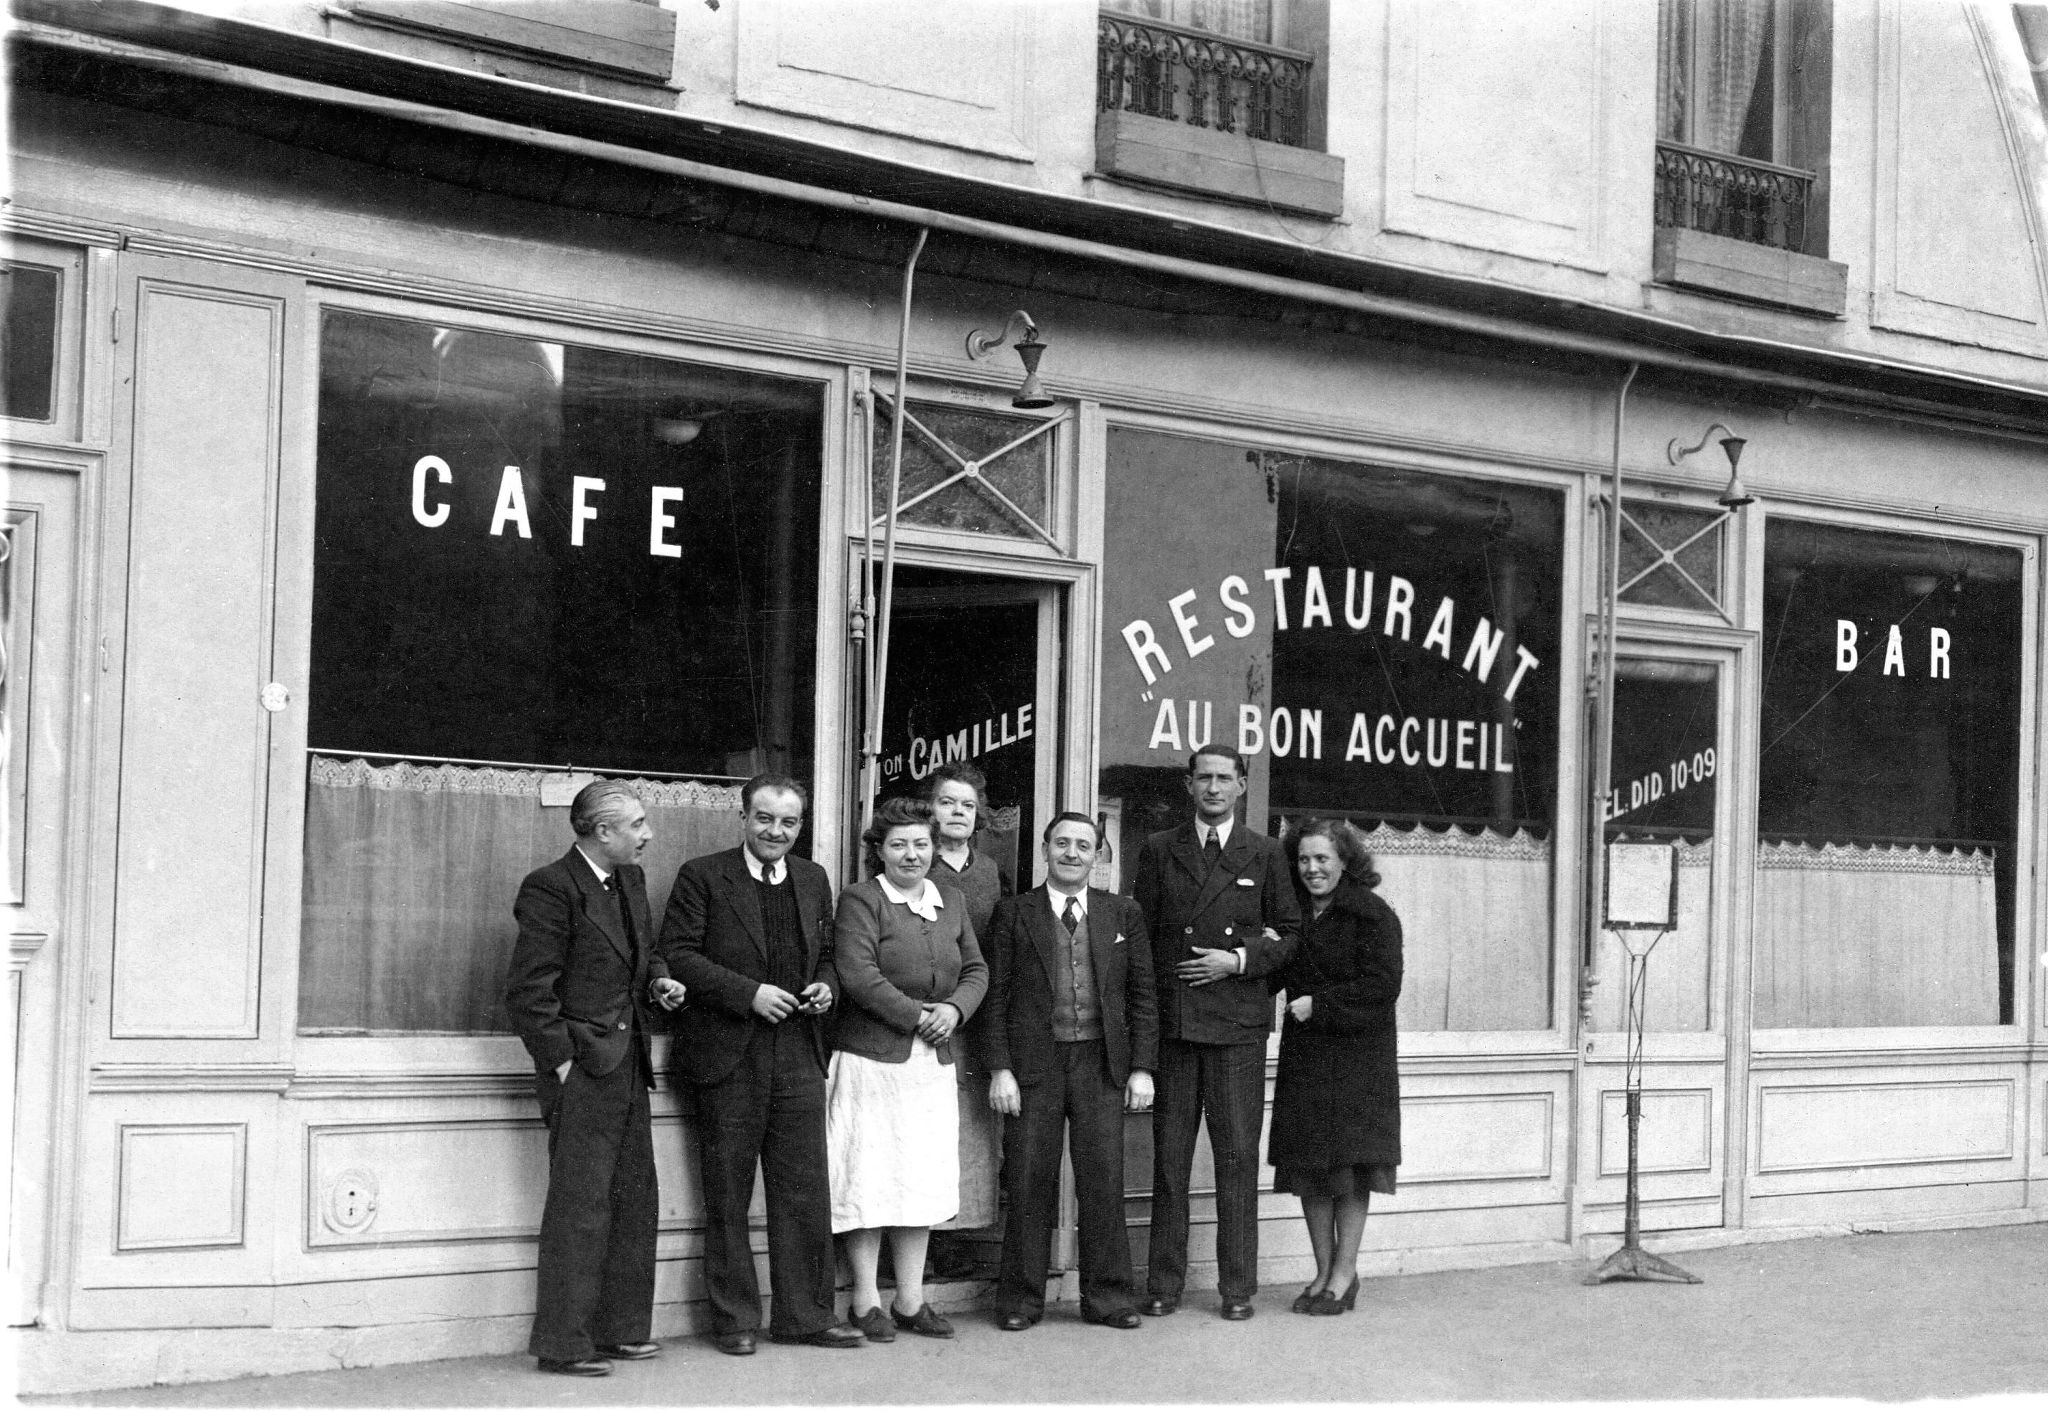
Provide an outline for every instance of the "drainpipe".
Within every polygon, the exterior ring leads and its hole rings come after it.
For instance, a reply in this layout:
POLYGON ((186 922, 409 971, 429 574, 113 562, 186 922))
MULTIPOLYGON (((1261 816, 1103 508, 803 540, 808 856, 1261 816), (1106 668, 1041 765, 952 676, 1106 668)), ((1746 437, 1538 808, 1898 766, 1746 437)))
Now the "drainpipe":
MULTIPOLYGON (((873 661, 863 757, 862 809, 861 819, 863 830, 872 821, 879 780, 879 760, 888 674, 895 551, 900 491, 903 426, 907 396, 907 364, 915 267, 931 231, 920 225, 903 271, 898 350, 892 399, 893 405, 889 484, 884 533, 884 551, 878 605, 871 633, 873 661)), ((868 539, 869 572, 872 576, 872 519, 870 515, 868 539)))
POLYGON ((1610 488, 1605 509, 1605 547, 1602 575, 1600 625, 1597 642, 1597 678, 1594 688, 1593 734, 1594 748, 1593 788, 1588 833, 1586 907, 1580 999, 1580 1029, 1589 1027, 1595 953, 1604 906, 1604 809, 1612 788, 1612 765, 1622 499, 1622 445, 1627 398, 1641 365, 1631 361, 1618 389, 1613 424, 1610 488))

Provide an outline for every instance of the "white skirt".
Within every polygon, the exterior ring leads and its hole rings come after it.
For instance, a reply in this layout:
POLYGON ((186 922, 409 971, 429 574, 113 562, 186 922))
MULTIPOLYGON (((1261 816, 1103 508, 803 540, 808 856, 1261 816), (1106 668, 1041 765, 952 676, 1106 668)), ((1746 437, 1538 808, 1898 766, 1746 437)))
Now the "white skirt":
POLYGON ((940 1063, 934 1048, 913 1035, 911 1055, 904 1063, 884 1063, 844 1051, 833 1053, 828 1074, 827 1141, 833 1232, 886 1227, 927 1227, 951 1219, 959 1209, 958 1114, 954 1068, 940 1063))

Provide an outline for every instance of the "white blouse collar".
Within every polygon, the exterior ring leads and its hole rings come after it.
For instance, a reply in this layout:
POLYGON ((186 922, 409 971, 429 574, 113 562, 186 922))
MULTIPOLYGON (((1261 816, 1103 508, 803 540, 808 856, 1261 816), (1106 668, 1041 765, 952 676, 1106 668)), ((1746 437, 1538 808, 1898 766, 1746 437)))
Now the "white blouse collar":
POLYGON ((913 895, 901 891, 890 882, 885 874, 880 874, 875 878, 889 900, 905 906, 914 914, 929 922, 936 922, 938 909, 944 905, 939 889, 927 878, 921 880, 921 890, 913 895))

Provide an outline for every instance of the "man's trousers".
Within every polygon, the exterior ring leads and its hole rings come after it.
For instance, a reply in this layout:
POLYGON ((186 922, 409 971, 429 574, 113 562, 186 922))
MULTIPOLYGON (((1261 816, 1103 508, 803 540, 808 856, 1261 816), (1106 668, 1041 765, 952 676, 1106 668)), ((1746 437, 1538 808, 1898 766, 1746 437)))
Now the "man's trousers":
POLYGON ((1230 1045, 1191 1044, 1162 1035, 1154 1107, 1154 1176, 1147 1289, 1151 1296, 1179 1299, 1185 1286, 1188 1262, 1190 1178, 1198 1129, 1206 1118, 1215 1167, 1216 1247, 1219 1295, 1226 1301, 1248 1301, 1257 1290, 1258 1145, 1264 1101, 1265 1043, 1230 1045))
POLYGON ((575 1065, 561 1083, 549 1071, 538 1079, 549 1136, 549 1182, 540 1235, 536 1311, 528 1349, 534 1356, 567 1361, 593 1357, 596 1345, 644 1342, 650 1337, 655 1278, 658 1201, 644 1051, 636 1036, 626 1059, 604 1077, 594 1078, 575 1065))
POLYGON ((1085 1318, 1098 1319, 1135 1309, 1135 1293, 1124 1210, 1123 1092, 1109 1077, 1102 1040, 1055 1044, 1056 1060, 1034 1081, 1021 1087, 1021 1114, 1006 1123, 1004 1181, 1009 1204, 996 1299, 998 1311, 1020 1313, 1035 1320, 1042 1314, 1055 1223, 1063 1145, 1071 1139, 1079 1212, 1081 1310, 1085 1318))
POLYGON ((802 1336, 834 1324, 834 1264, 826 1142, 825 1075, 817 1063, 807 1020, 793 1017, 777 1025, 759 1025, 735 1069, 721 1081, 696 1087, 706 1219, 705 1273, 713 1333, 753 1331, 760 1327, 760 1293, 748 1225, 757 1161, 765 1183, 769 1265, 773 1300, 769 1329, 773 1336, 802 1336))

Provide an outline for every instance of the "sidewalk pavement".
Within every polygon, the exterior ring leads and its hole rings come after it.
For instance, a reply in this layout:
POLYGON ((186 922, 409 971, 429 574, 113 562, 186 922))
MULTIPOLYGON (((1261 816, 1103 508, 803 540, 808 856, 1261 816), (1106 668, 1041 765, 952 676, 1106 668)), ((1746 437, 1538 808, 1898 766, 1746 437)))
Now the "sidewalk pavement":
POLYGON ((1177 1314, 1126 1333, 1082 1324, 1072 1305, 1055 1306, 1033 1331, 1000 1333, 984 1313, 955 1314, 958 1336, 951 1343, 906 1336, 891 1344, 838 1352, 763 1343, 754 1358, 726 1358, 698 1337, 668 1341, 658 1361, 620 1364, 602 1381, 539 1375, 528 1356, 505 1356, 34 1399, 32 1405, 228 1407, 321 1406, 905 1405, 982 1403, 1457 1402, 1822 1397, 1905 1399, 2048 1391, 2048 1224, 1858 1236, 1720 1247, 1673 1256, 1705 1281, 1699 1286, 1635 1283, 1584 1286, 1588 1263, 1561 1263, 1381 1278, 1363 1284, 1355 1313, 1332 1319, 1291 1315, 1292 1286, 1261 1292, 1252 1322, 1221 1322, 1213 1293, 1192 1295, 1177 1314))

